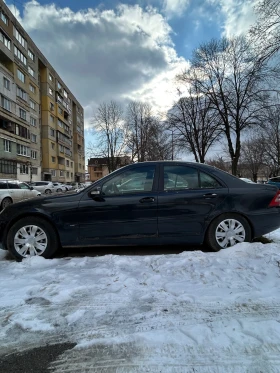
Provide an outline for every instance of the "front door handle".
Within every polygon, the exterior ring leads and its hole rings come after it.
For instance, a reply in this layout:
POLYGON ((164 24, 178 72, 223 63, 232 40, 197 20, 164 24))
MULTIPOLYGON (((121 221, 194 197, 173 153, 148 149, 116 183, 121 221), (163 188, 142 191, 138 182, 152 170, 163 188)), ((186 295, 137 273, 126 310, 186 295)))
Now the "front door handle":
POLYGON ((208 194, 204 194, 203 197, 206 199, 216 198, 217 196, 217 194, 213 193, 206 193, 208 194))
POLYGON ((154 197, 146 197, 141 199, 140 198, 140 203, 152 203, 156 200, 155 199, 154 197))

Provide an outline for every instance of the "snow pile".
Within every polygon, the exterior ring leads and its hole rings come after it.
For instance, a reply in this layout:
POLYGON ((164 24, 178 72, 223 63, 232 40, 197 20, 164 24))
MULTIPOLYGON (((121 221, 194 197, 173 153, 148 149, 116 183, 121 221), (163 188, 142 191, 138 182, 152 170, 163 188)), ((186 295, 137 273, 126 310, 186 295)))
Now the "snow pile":
POLYGON ((75 342, 77 347, 66 352, 53 365, 54 372, 81 372, 85 371, 98 372, 149 372, 154 373, 185 372, 280 372, 280 230, 267 235, 276 241, 270 244, 252 243, 239 244, 232 248, 215 253, 204 253, 200 251, 185 252, 175 255, 135 256, 124 256, 108 255, 101 257, 69 258, 48 260, 38 257, 29 258, 19 263, 9 260, 7 253, 0 250, 0 303, 1 321, 0 338, 2 355, 48 343, 75 342))

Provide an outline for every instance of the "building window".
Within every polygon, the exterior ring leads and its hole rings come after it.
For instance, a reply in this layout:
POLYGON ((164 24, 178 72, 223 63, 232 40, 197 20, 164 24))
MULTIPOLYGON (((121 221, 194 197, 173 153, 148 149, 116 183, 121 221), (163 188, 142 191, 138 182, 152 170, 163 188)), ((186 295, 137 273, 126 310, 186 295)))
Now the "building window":
POLYGON ((60 170, 60 176, 64 176, 64 171, 60 170))
POLYGON ((54 116, 52 115, 50 115, 50 120, 53 124, 54 122, 54 116))
POLYGON ((58 125, 62 128, 64 127, 63 122, 58 119, 57 121, 58 125))
POLYGON ((55 144, 53 143, 51 143, 51 147, 54 151, 55 147, 55 144))
POLYGON ((73 178, 73 173, 71 171, 71 178, 73 178))
POLYGON ((9 38, 0 30, 0 39, 1 41, 5 46, 6 47, 10 50, 11 50, 11 42, 9 38))
POLYGON ((1 106, 5 109, 11 112, 11 101, 6 98, 3 95, 1 98, 1 106))
POLYGON ((51 88, 49 88, 49 94, 52 95, 53 95, 53 89, 51 88))
POLYGON ((68 96, 67 91, 65 89, 64 91, 63 94, 64 92, 64 97, 67 98, 68 96))
POLYGON ((28 174, 28 166, 24 164, 21 164, 20 167, 20 174, 28 174))
POLYGON ((50 73, 49 75, 49 79, 52 83, 53 81, 53 77, 50 73))
POLYGON ((67 173, 67 178, 69 178, 70 174, 68 170, 67 173))
POLYGON ((7 78, 3 77, 4 88, 7 88, 5 89, 10 90, 10 82, 7 78))
POLYGON ((26 46, 26 41, 21 34, 21 32, 20 34, 16 28, 15 30, 15 36, 19 43, 25 48, 26 46))
POLYGON ((16 175, 17 173, 17 163, 16 161, 0 160, 0 173, 7 174, 12 174, 16 175))
POLYGON ((54 111, 54 104, 50 102, 50 110, 53 111, 54 111))
POLYGON ((37 151, 31 150, 31 158, 33 159, 37 159, 37 151))
POLYGON ((31 142, 36 143, 37 141, 37 136, 35 134, 31 134, 31 142))
POLYGON ((52 163, 55 163, 55 157, 52 156, 51 159, 52 159, 52 163))
POLYGON ((5 139, 3 140, 4 142, 4 151, 7 152, 11 152, 11 141, 5 139))
POLYGON ((26 101, 27 99, 27 94, 24 90, 17 86, 17 96, 26 101))
POLYGON ((35 110, 36 106, 35 102, 31 100, 30 101, 30 108, 34 110, 35 110))
POLYGON ((55 130, 52 128, 50 128, 50 136, 54 137, 55 135, 55 130))
POLYGON ((29 147, 23 145, 17 144, 17 154, 20 155, 25 156, 29 156, 30 154, 30 148, 27 148, 29 147))
POLYGON ((51 170, 51 174, 52 176, 56 176, 56 170, 51 170))
POLYGON ((28 70, 29 74, 33 77, 35 76, 35 73, 33 69, 29 66, 28 65, 28 70))
POLYGON ((60 83, 61 82, 57 82, 57 85, 58 89, 61 89, 62 87, 60 83))
POLYGON ((8 25, 8 17, 2 12, 4 11, 0 11, 0 16, 2 21, 7 25, 8 25))
POLYGON ((20 118, 26 120, 26 111, 20 108, 19 109, 19 114, 20 118))
POLYGON ((34 175, 38 175, 38 168, 34 168, 34 167, 30 170, 32 170, 32 174, 34 175))
POLYGON ((58 108, 58 113, 61 115, 63 115, 63 111, 59 106, 58 108))
POLYGON ((14 55, 25 65, 27 64, 27 60, 23 53, 15 46, 14 47, 14 55))
POLYGON ((21 80, 24 84, 25 82, 25 75, 19 70, 17 70, 17 76, 19 80, 21 80))
POLYGON ((64 153, 64 146, 60 145, 59 146, 59 151, 63 153, 64 153))
POLYGON ((66 166, 69 167, 69 160, 66 160, 66 166))
POLYGON ((28 50, 28 56, 34 61, 35 60, 35 56, 34 53, 30 50, 28 50))
POLYGON ((37 127, 36 126, 36 119, 32 117, 30 117, 30 122, 31 126, 37 127))
POLYGON ((31 84, 29 84, 29 90, 33 93, 35 94, 36 90, 36 88, 31 84))

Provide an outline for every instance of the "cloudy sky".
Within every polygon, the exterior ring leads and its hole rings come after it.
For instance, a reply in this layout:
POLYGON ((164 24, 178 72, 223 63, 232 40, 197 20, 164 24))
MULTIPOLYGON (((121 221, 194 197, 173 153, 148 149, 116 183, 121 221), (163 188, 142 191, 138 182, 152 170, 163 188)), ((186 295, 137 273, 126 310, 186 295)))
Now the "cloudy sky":
MULTIPOLYGON (((176 86, 173 78, 186 67, 194 49, 202 43, 214 38, 239 34, 246 31, 254 21, 253 5, 258 0, 106 0, 57 0, 53 2, 46 0, 6 0, 6 2, 39 48, 44 54, 85 109, 86 126, 98 103, 112 101, 125 102, 130 99, 148 101, 158 110, 164 110, 170 106, 176 97, 176 86)), ((85 140, 91 140, 88 133, 85 140)))

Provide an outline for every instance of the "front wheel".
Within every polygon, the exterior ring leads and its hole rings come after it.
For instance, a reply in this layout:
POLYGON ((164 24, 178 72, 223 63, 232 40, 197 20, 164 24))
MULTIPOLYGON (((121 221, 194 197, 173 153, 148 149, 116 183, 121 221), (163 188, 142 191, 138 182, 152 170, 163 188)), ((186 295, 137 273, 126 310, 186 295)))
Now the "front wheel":
POLYGON ((18 220, 10 229, 7 236, 7 248, 16 259, 21 259, 32 256, 41 256, 45 258, 50 258, 59 246, 59 241, 56 232, 50 223, 41 218, 33 216, 35 217, 28 217, 18 220))
POLYGON ((251 229, 249 224, 247 220, 243 217, 237 214, 223 214, 215 219, 210 225, 206 234, 205 240, 209 247, 215 251, 217 251, 231 247, 238 243, 251 241, 251 229))
POLYGON ((45 194, 51 194, 53 192, 49 189, 46 189, 45 192, 45 194))

